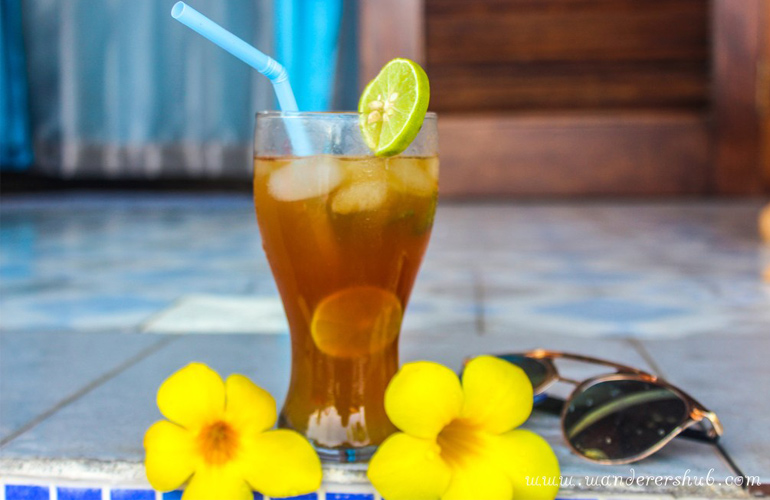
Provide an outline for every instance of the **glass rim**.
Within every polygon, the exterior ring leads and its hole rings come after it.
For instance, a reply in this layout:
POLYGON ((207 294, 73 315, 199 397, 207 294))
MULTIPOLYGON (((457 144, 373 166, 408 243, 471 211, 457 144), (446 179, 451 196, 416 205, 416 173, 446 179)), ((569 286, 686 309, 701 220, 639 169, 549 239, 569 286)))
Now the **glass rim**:
MULTIPOLYGON (((270 110, 263 110, 255 113, 255 118, 323 118, 340 116, 344 117, 346 116, 358 118, 361 114, 356 111, 302 111, 290 112, 270 110)), ((427 112, 425 116, 425 120, 436 120, 438 117, 437 113, 433 112, 427 112)))

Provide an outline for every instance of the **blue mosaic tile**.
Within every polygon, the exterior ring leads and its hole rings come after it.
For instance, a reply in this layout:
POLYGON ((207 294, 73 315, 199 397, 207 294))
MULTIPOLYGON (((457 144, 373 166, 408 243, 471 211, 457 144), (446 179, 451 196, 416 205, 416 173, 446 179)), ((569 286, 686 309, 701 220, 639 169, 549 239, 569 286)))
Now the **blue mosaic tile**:
POLYGON ((326 500, 374 500, 374 494, 362 494, 354 493, 356 494, 346 493, 338 493, 326 492, 326 500))
MULTIPOLYGON (((678 336, 688 332, 765 333, 770 320, 770 288, 757 280, 759 260, 770 262, 770 251, 757 255, 753 206, 706 203, 687 204, 473 205, 454 205, 441 203, 432 240, 405 322, 404 360, 430 358, 458 367, 466 355, 543 346, 606 355, 613 340, 595 340, 601 336, 646 337, 678 336), (473 293, 477 274, 483 284, 483 305, 473 293), (472 337, 480 317, 489 335, 472 337)), ((17 198, 0 204, 3 220, 0 230, 0 329, 13 334, 41 333, 34 330, 136 329, 148 316, 185 294, 253 294, 278 296, 261 250, 250 196, 111 195, 78 195, 17 198), (199 238, 200 234, 216 234, 216 238, 199 238)), ((21 453, 32 453, 23 446, 36 446, 48 453, 106 455, 138 460, 141 448, 126 445, 125 439, 77 441, 84 433, 75 433, 62 443, 48 437, 66 435, 94 409, 112 408, 134 429, 126 436, 140 436, 156 415, 151 397, 164 376, 200 354, 218 360, 206 343, 226 338, 212 335, 195 348, 168 346, 154 370, 140 367, 123 377, 134 387, 140 379, 136 371, 148 372, 148 387, 138 392, 149 401, 138 405, 135 398, 123 406, 104 404, 104 397, 120 393, 111 382, 75 411, 66 409, 28 434, 28 441, 13 443, 21 453)), ((687 467, 705 470, 722 465, 715 454, 679 442, 639 466, 654 474, 687 467)), ((581 474, 596 472, 569 454, 552 420, 534 418, 532 424, 547 433, 566 470, 581 474)), ((252 360, 232 362, 233 338, 227 337, 218 370, 249 372, 262 378, 261 364, 252 360)), ((262 339, 270 356, 288 360, 286 339, 262 339)), ((372 499, 368 494, 320 493, 294 499, 372 499)), ((264 378, 282 396, 288 371, 264 378)), ((43 487, 44 496, 5 496, 5 500, 56 497, 43 487)), ((115 500, 134 500, 128 492, 121 496, 116 489, 115 500)), ((180 499, 181 491, 164 494, 163 499, 180 499)), ((149 500, 153 492, 145 491, 135 500, 149 500)), ((715 401, 706 391, 703 401, 715 401)))
POLYGON ((58 500, 101 500, 102 496, 102 491, 98 488, 82 488, 58 487, 57 490, 58 500))
POLYGON ((110 493, 110 500, 155 500, 156 493, 152 490, 128 489, 113 489, 110 493))
POLYGON ((303 495, 298 496, 286 497, 280 499, 276 498, 275 500, 318 500, 318 496, 317 493, 312 493, 303 495))
POLYGON ((162 500, 181 500, 183 492, 182 490, 174 490, 176 491, 166 492, 162 494, 162 500))
POLYGON ((0 312, 7 320, 0 326, 0 330, 51 330, 117 329, 131 325, 137 325, 157 311, 170 304, 174 297, 161 298, 143 297, 133 294, 125 295, 105 293, 100 296, 75 296, 66 293, 45 295, 39 293, 24 297, 10 298, 0 305, 0 312))
POLYGON ((594 298, 595 299, 581 300, 536 308, 537 312, 547 314, 587 320, 615 322, 634 321, 649 321, 689 314, 686 309, 676 308, 660 305, 652 305, 638 302, 616 299, 594 298))
POLYGON ((130 311, 152 312, 164 306, 168 302, 149 299, 141 296, 127 295, 108 296, 77 298, 63 297, 57 300, 41 301, 35 306, 42 312, 55 316, 68 319, 91 315, 116 313, 130 311))
POLYGON ((552 272, 542 275, 542 279, 548 282, 563 284, 567 283, 572 285, 587 286, 593 286, 622 283, 639 279, 641 276, 640 274, 624 272, 605 272, 581 268, 575 269, 568 269, 552 272))
POLYGON ((20 263, 16 264, 12 264, 0 266, 0 279, 5 283, 11 280, 21 280, 30 278, 34 276, 29 263, 20 263))
POLYGON ((5 485, 5 500, 49 500, 49 488, 41 486, 21 485, 5 485))

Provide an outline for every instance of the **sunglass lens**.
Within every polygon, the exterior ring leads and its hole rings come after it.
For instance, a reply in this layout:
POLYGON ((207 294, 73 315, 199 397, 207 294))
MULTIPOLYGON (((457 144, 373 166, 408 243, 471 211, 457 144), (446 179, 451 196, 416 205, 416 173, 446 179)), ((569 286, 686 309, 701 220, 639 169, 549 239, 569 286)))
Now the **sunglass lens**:
POLYGON ((500 358, 505 360, 522 368, 529 378, 536 393, 546 380, 548 373, 546 365, 539 361, 525 356, 511 354, 509 355, 501 355, 500 358))
POLYGON ((684 401, 674 392, 657 384, 638 380, 611 380, 597 383, 586 388, 573 396, 569 401, 562 423, 566 438, 577 451, 587 458, 594 460, 626 461, 636 459, 662 441, 686 419, 687 407, 684 401))

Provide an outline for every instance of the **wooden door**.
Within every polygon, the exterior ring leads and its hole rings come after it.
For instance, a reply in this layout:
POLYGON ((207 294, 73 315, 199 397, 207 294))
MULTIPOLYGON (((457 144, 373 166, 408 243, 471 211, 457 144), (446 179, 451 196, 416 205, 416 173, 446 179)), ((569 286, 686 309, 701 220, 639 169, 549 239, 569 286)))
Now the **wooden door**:
POLYGON ((769 92, 760 66, 767 39, 770 0, 362 0, 360 13, 361 81, 364 85, 388 59, 400 55, 423 63, 431 79, 431 109, 438 112, 442 163, 442 195, 660 195, 757 194, 768 188, 770 176, 763 173, 762 162, 769 163, 770 153, 763 152, 763 99, 769 92))

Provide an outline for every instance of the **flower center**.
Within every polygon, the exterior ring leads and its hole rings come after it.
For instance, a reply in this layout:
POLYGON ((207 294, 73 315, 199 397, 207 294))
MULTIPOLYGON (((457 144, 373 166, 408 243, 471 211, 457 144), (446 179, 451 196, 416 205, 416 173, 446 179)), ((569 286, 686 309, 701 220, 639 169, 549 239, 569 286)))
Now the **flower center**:
POLYGON ((466 460, 471 459, 480 455, 484 446, 484 437, 477 427, 461 419, 455 419, 446 426, 439 434, 437 438, 437 443, 441 450, 441 456, 444 461, 452 467, 462 466, 466 460))
POLYGON ((207 463, 213 465, 220 465, 227 462, 233 458, 237 450, 239 443, 238 433, 229 425, 225 422, 221 421, 217 421, 203 428, 198 437, 198 442, 201 453, 207 463))

